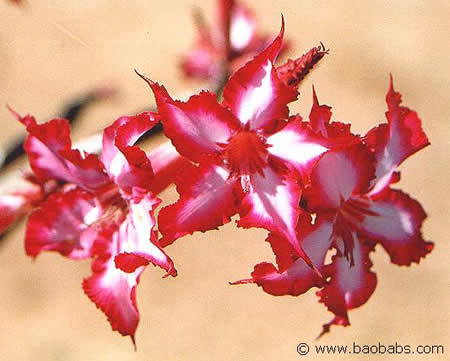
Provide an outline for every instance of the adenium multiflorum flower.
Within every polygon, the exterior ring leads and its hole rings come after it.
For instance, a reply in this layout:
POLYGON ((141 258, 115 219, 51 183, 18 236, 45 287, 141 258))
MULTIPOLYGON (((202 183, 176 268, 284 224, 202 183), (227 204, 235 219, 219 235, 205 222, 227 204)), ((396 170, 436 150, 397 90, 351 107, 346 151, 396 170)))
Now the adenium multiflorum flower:
MULTIPOLYGON (((69 125, 66 119, 58 118, 39 125, 32 116, 17 117, 27 127, 28 135, 24 147, 29 157, 30 165, 37 183, 41 185, 54 182, 53 190, 28 205, 36 208, 28 220, 25 239, 25 250, 28 255, 35 257, 44 251, 54 251, 71 259, 93 258, 92 275, 83 281, 83 289, 92 301, 105 313, 113 328, 122 334, 131 336, 133 340, 139 317, 135 296, 135 288, 146 265, 151 263, 164 269, 167 275, 176 276, 176 271, 172 261, 160 247, 153 213, 161 201, 155 196, 169 184, 164 181, 172 178, 171 173, 183 166, 184 161, 170 144, 163 145, 148 155, 134 144, 142 135, 159 122, 158 116, 150 111, 131 117, 121 117, 104 130, 101 156, 72 149, 69 125)), ((5 200, 5 196, 0 198, 2 208, 5 200)))
MULTIPOLYGON (((269 294, 298 296, 317 286, 319 299, 335 316, 323 326, 323 334, 333 325, 349 325, 348 311, 364 304, 375 290, 377 279, 371 268, 370 254, 379 243, 388 253, 393 264, 406 265, 418 262, 432 250, 433 244, 422 239, 421 227, 426 215, 419 203, 393 186, 399 179, 398 167, 405 159, 429 144, 417 113, 401 105, 401 95, 393 89, 392 78, 387 96, 387 121, 362 136, 352 133, 349 124, 333 121, 330 106, 321 105, 313 87, 313 105, 307 122, 298 114, 291 114, 288 105, 298 99, 298 87, 304 77, 327 52, 323 46, 314 48, 296 60, 277 66, 276 61, 283 46, 284 21, 280 33, 271 44, 231 76, 224 86, 222 101, 213 93, 204 91, 185 102, 172 99, 165 87, 141 75, 150 87, 156 99, 158 113, 146 112, 130 117, 121 117, 103 131, 103 145, 100 156, 72 149, 68 121, 59 118, 40 125, 32 116, 17 117, 27 128, 29 134, 25 145, 32 171, 26 178, 37 189, 31 198, 26 191, 0 196, 0 207, 8 209, 9 219, 0 222, 0 231, 28 210, 35 209, 28 220, 25 241, 26 253, 34 258, 43 251, 53 251, 71 259, 93 258, 92 275, 84 280, 83 289, 89 297, 106 315, 114 330, 133 339, 139 318, 136 302, 136 286, 145 267, 151 263, 165 270, 165 275, 177 275, 173 263, 164 249, 184 235, 216 229, 238 215, 237 225, 244 228, 257 227, 268 230, 267 241, 274 252, 276 264, 264 262, 255 266, 250 278, 237 281, 232 284, 256 284, 269 294), (134 143, 160 120, 169 142, 147 154, 134 143), (179 198, 175 203, 162 208, 156 221, 154 211, 161 201, 155 196, 172 182, 176 184, 179 198)), ((234 2, 222 1, 221 5, 230 22, 234 2)))
POLYGON ((229 221, 233 215, 240 214, 239 227, 261 227, 283 234, 310 266, 316 268, 303 251, 295 230, 300 212, 298 205, 301 197, 301 180, 308 176, 308 170, 319 156, 330 148, 331 142, 316 133, 298 117, 289 117, 288 104, 298 98, 297 88, 283 83, 278 77, 274 63, 281 49, 284 30, 284 24, 279 36, 261 53, 234 74, 223 88, 223 102, 219 104, 214 93, 204 92, 192 97, 186 102, 174 101, 163 86, 146 79, 154 93, 166 136, 171 139, 178 152, 194 163, 177 182, 180 199, 177 203, 162 210, 159 217, 159 229, 163 236, 161 243, 166 246, 185 234, 213 229, 229 221))

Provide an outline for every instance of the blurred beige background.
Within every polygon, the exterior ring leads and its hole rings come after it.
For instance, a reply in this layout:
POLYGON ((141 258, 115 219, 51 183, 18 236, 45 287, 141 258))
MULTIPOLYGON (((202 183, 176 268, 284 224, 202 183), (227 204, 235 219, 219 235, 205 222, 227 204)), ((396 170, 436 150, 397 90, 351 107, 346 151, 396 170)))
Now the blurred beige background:
MULTIPOLYGON (((311 84, 315 84, 320 102, 333 105, 334 119, 353 123, 355 131, 364 132, 384 119, 388 74, 392 71, 397 89, 402 92, 405 104, 418 111, 432 145, 403 164, 401 187, 421 202, 429 215, 423 229, 426 238, 437 243, 434 252, 421 263, 408 269, 391 265, 386 254, 380 248, 373 259, 379 282, 376 292, 366 305, 350 314, 352 327, 334 329, 317 344, 393 344, 443 344, 447 355, 422 357, 426 359, 450 359, 449 314, 449 162, 450 6, 449 1, 383 1, 245 0, 257 14, 261 30, 274 34, 279 31, 281 12, 286 18, 286 36, 294 42, 290 56, 299 55, 322 40, 332 51, 302 86, 300 99, 292 109, 307 115, 311 105, 311 84)), ((129 339, 111 331, 106 319, 84 295, 80 286, 82 278, 90 274, 90 262, 72 262, 54 254, 44 254, 34 262, 23 254, 23 224, 10 234, 0 248, 0 360, 84 360, 299 360, 295 345, 301 342, 313 343, 323 324, 333 316, 317 301, 313 292, 298 298, 269 296, 255 286, 230 287, 227 282, 248 276, 256 263, 273 259, 263 231, 238 230, 231 223, 222 230, 181 239, 168 249, 179 270, 179 277, 161 280, 162 272, 150 266, 143 276, 136 295, 142 316, 136 337, 138 349, 135 353, 129 339)), ((133 72, 134 67, 164 84, 174 93, 198 89, 202 84, 184 82, 177 65, 181 54, 188 50, 193 41, 192 6, 199 6, 212 16, 214 1, 99 0, 85 1, 28 0, 22 9, 1 0, 0 8, 0 145, 7 144, 10 137, 23 131, 2 105, 8 103, 22 113, 31 112, 43 121, 55 115, 63 102, 101 82, 109 81, 121 87, 120 99, 91 108, 73 134, 75 139, 91 133, 122 115, 154 104, 147 87, 133 72)), ((351 359, 351 356, 317 356, 312 353, 303 359, 351 359)), ((375 355, 372 359, 415 359, 411 356, 375 355)), ((175 191, 164 193, 164 199, 175 200, 175 191)))

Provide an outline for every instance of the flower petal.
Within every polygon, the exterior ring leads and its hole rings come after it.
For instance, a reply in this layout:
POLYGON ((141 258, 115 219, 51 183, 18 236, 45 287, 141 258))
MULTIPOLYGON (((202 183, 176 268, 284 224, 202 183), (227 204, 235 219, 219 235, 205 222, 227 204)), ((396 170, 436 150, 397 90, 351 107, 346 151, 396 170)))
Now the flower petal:
POLYGON ((345 326, 349 325, 348 310, 356 308, 366 303, 376 288, 377 280, 375 273, 370 271, 372 264, 369 258, 369 252, 372 250, 359 240, 355 244, 353 250, 354 265, 351 266, 349 260, 343 256, 340 251, 337 255, 333 256, 332 263, 326 272, 327 276, 331 276, 331 281, 321 290, 317 292, 320 299, 335 316, 332 321, 324 325, 322 334, 328 332, 331 325, 341 325, 345 326))
POLYGON ((139 282, 139 278, 144 269, 143 267, 139 268, 134 273, 126 273, 120 270, 115 267, 114 258, 118 253, 122 251, 122 245, 119 233, 115 227, 111 227, 104 229, 96 241, 96 245, 98 256, 92 263, 92 269, 93 273, 90 277, 83 279, 83 288, 86 294, 107 317, 111 325, 112 329, 117 331, 124 336, 130 336, 134 344, 134 336, 139 320, 139 315, 136 302, 136 287, 139 282))
POLYGON ((321 134, 325 137, 328 138, 327 126, 330 122, 332 114, 331 107, 325 104, 321 105, 319 104, 316 92, 313 85, 313 105, 311 109, 309 117, 310 121, 311 127, 315 133, 321 134))
POLYGON ((229 179, 229 171, 217 165, 210 164, 197 167, 191 166, 182 174, 177 182, 177 189, 180 195, 180 199, 174 204, 166 207, 162 209, 159 215, 159 229, 163 236, 161 243, 164 247, 184 235, 199 231, 204 232, 208 230, 214 229, 230 221, 231 216, 237 213, 236 204, 236 199, 234 191, 235 185, 235 181, 229 179))
POLYGON ((157 236, 153 228, 155 224, 154 211, 156 206, 160 204, 160 200, 153 197, 151 193, 144 193, 138 189, 133 189, 133 195, 129 202, 129 212, 123 226, 121 226, 119 235, 121 240, 121 252, 115 258, 116 267, 128 273, 132 273, 138 268, 144 265, 151 263, 160 267, 166 270, 168 275, 177 275, 172 261, 166 254, 158 244, 157 236))
POLYGON ((232 8, 231 14, 230 35, 230 50, 235 53, 240 53, 246 50, 246 49, 252 42, 255 36, 256 28, 256 22, 255 18, 247 8, 242 6, 238 4, 234 4, 232 8))
POLYGON ((267 143, 269 146, 268 151, 273 155, 284 160, 288 166, 295 168, 300 174, 309 173, 310 169, 321 155, 328 150, 324 143, 311 130, 308 125, 299 119, 294 117, 279 131, 267 138, 267 143))
POLYGON ((316 93, 314 86, 313 89, 313 104, 309 115, 310 125, 314 133, 323 137, 327 140, 327 146, 329 149, 333 149, 345 147, 355 144, 361 143, 361 140, 359 136, 352 133, 350 129, 350 124, 343 123, 334 121, 330 122, 332 114, 331 107, 324 104, 320 105, 316 93))
MULTIPOLYGON (((323 285, 323 281, 317 275, 298 254, 289 243, 286 238, 272 232, 267 240, 271 245, 277 259, 278 269, 274 265, 267 263, 261 263, 255 266, 251 279, 234 282, 233 284, 246 283, 255 283, 263 288, 265 292, 276 296, 283 295, 290 295, 297 296, 308 291, 312 287, 319 287, 323 285)), ((300 242, 305 252, 319 271, 322 271, 326 254, 332 242, 333 224, 327 220, 320 220, 313 225, 310 223, 311 219, 309 216, 304 216, 299 222, 297 228, 299 235, 300 242)))
POLYGON ((66 190, 62 190, 52 194, 47 200, 43 202, 39 208, 31 214, 28 220, 25 238, 25 247, 26 253, 30 256, 35 257, 44 251, 55 251, 66 257, 73 259, 83 259, 92 256, 92 249, 96 236, 96 231, 89 228, 89 225, 96 221, 99 217, 101 213, 101 209, 95 204, 94 196, 78 188, 66 190))
POLYGON ((180 155, 170 141, 168 141, 157 147, 148 154, 154 172, 154 176, 151 180, 150 188, 153 194, 158 194, 171 184, 172 184, 177 174, 183 172, 184 167, 188 167, 190 163, 187 159, 180 155))
POLYGON ((323 210, 336 209, 340 207, 341 203, 346 201, 354 194, 365 193, 374 174, 374 164, 372 155, 363 144, 359 144, 335 151, 330 151, 324 154, 314 167, 311 176, 311 186, 305 193, 304 197, 307 201, 308 209, 313 210, 323 210))
POLYGON ((251 130, 263 129, 269 132, 274 130, 279 120, 287 119, 289 112, 287 104, 297 99, 298 91, 284 84, 279 80, 273 64, 281 48, 284 27, 284 23, 279 36, 275 39, 271 45, 235 73, 226 84, 223 92, 224 104, 230 107, 232 111, 240 121, 243 127, 247 127, 251 130))
POLYGON ((118 213, 111 223, 103 222, 101 229, 94 246, 94 253, 97 257, 92 265, 93 275, 83 281, 83 288, 89 297, 106 315, 113 329, 118 331, 123 335, 130 336, 134 343, 134 335, 139 319, 135 296, 135 290, 145 265, 152 263, 161 267, 167 271, 167 275, 177 275, 172 262, 156 243, 156 235, 153 229, 155 222, 153 214, 154 208, 160 201, 144 190, 137 188, 133 188, 132 193, 128 195, 129 213, 118 213), (115 264, 126 271, 117 268, 115 264))
POLYGON ((164 134, 169 137, 180 154, 195 162, 199 162, 207 156, 211 156, 221 152, 220 143, 226 143, 230 137, 238 127, 238 122, 233 115, 224 107, 217 103, 216 96, 208 92, 203 92, 198 95, 192 96, 187 102, 173 101, 165 89, 165 88, 144 77, 144 78, 153 90, 164 127, 164 134))
POLYGON ((147 189, 153 176, 153 170, 150 161, 143 150, 134 145, 139 138, 160 121, 154 113, 149 112, 145 112, 138 115, 129 117, 125 116, 119 118, 110 126, 105 128, 103 136, 103 146, 100 158, 104 165, 109 176, 119 187, 130 193, 132 187, 139 187, 147 189))
POLYGON ((34 118, 30 116, 22 117, 15 113, 19 120, 26 125, 29 134, 24 144, 24 149, 28 154, 31 167, 36 176, 42 181, 50 179, 57 179, 76 184, 81 187, 88 190, 95 190, 109 183, 109 181, 97 156, 93 154, 82 153, 77 150, 71 149, 70 128, 67 119, 57 118, 43 124, 37 124, 34 118))
POLYGON ((413 262, 419 262, 421 258, 426 256, 433 248, 433 243, 424 241, 421 234, 421 227, 426 215, 420 204, 406 194, 398 190, 392 190, 388 189, 372 198, 372 202, 368 210, 376 215, 366 214, 360 224, 360 228, 364 235, 370 239, 381 244, 389 254, 392 262, 399 265, 409 265, 413 262))
POLYGON ((406 159, 413 154, 430 144, 426 135, 422 129, 421 120, 415 111, 401 105, 401 94, 395 91, 393 87, 393 82, 391 77, 389 90, 386 96, 386 100, 388 107, 386 115, 389 124, 383 124, 378 127, 371 130, 366 136, 367 142, 374 151, 376 159, 376 178, 373 183, 374 187, 370 194, 375 194, 379 192, 390 184, 392 176, 397 167, 406 159))
POLYGON ((296 226, 300 212, 299 205, 301 193, 300 187, 296 178, 289 172, 282 169, 282 166, 275 166, 276 162, 272 162, 272 166, 263 167, 262 173, 256 173, 251 175, 251 189, 242 200, 239 212, 241 217, 237 224, 241 227, 247 228, 254 227, 264 228, 270 231, 282 234, 299 254, 317 274, 320 274, 302 248, 296 233, 296 226))

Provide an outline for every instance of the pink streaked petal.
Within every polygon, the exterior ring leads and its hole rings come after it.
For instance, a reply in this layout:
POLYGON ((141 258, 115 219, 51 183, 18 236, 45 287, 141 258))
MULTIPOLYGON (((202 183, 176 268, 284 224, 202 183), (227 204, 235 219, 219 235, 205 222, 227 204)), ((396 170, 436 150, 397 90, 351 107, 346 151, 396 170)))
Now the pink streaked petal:
POLYGON ((308 172, 320 156, 322 154, 328 150, 322 139, 321 139, 313 133, 307 124, 296 118, 292 118, 281 130, 267 138, 267 143, 269 146, 268 151, 273 155, 284 160, 288 166, 295 168, 301 174, 308 172))
POLYGON ((151 193, 145 193, 138 189, 134 188, 132 197, 129 201, 129 212, 126 219, 120 228, 119 234, 121 245, 121 251, 115 258, 115 262, 117 267, 125 272, 132 273, 138 268, 151 263, 160 267, 167 271, 168 275, 176 276, 176 271, 172 261, 158 244, 157 238, 154 229, 155 224, 154 211, 156 206, 160 204, 160 200, 153 197, 151 193))
POLYGON ((310 261, 301 247, 296 232, 296 226, 300 212, 299 205, 301 194, 301 190, 296 177, 289 172, 279 169, 272 164, 263 169, 263 175, 258 173, 252 174, 250 180, 251 185, 250 190, 242 200, 239 212, 241 219, 237 222, 238 226, 246 228, 255 227, 265 228, 267 230, 281 234, 288 240, 296 251, 311 265, 310 261))
POLYGON ((160 86, 146 78, 145 79, 153 90, 164 127, 164 132, 168 138, 170 138, 179 153, 191 160, 198 162, 208 156, 213 156, 221 152, 220 144, 226 143, 233 133, 237 130, 239 125, 237 119, 224 107, 218 103, 214 94, 207 92, 203 92, 198 95, 192 96, 187 102, 173 101, 167 92, 164 87, 160 86))
POLYGON ((426 135, 422 129, 421 120, 416 112, 406 107, 401 105, 401 94, 393 89, 393 82, 391 77, 389 90, 386 96, 386 100, 388 107, 386 115, 389 124, 383 124, 378 127, 371 130, 366 137, 368 143, 375 153, 376 161, 376 178, 373 183, 374 187, 370 194, 376 194, 388 186, 391 181, 392 175, 398 166, 407 158, 423 148, 430 144, 426 135))
MULTIPOLYGON (((270 245, 275 256, 276 264, 279 272, 283 272, 287 270, 299 259, 299 255, 289 241, 284 237, 278 233, 270 232, 266 240, 270 245)), ((311 227, 312 217, 307 213, 303 213, 299 218, 297 226, 297 233, 298 235, 302 234, 311 227)))
POLYGON ((103 136, 103 146, 100 158, 104 165, 109 176, 119 187, 128 192, 134 187, 148 188, 153 175, 152 167, 148 158, 143 150, 134 145, 141 136, 158 123, 158 116, 148 111, 134 116, 124 116, 119 118, 110 126, 105 128, 103 136))
POLYGON ((297 99, 298 94, 297 90, 287 86, 279 80, 273 64, 280 50, 284 28, 284 24, 279 35, 272 44, 261 53, 234 74, 225 86, 223 94, 224 100, 224 104, 230 107, 232 111, 240 121, 243 127, 247 127, 251 130, 263 129, 269 132, 275 129, 279 120, 287 119, 289 112, 287 104, 297 99))
POLYGON ((68 121, 65 119, 57 118, 43 124, 37 124, 34 118, 29 116, 22 118, 17 115, 18 119, 26 125, 29 134, 25 142, 24 147, 29 157, 31 167, 36 176, 42 181, 54 178, 76 184, 81 187, 88 190, 95 190, 105 185, 109 182, 102 165, 97 156, 93 154, 82 153, 77 150, 71 149, 70 128, 68 121))
POLYGON ((236 52, 238 53, 244 51, 252 42, 255 36, 256 27, 256 23, 255 18, 248 9, 240 5, 234 5, 231 14, 230 35, 230 47, 232 52, 236 52))
POLYGON ((78 188, 75 189, 58 191, 50 196, 36 211, 32 213, 28 220, 25 238, 25 247, 26 253, 30 256, 35 257, 44 251, 55 251, 66 257, 73 259, 81 259, 90 257, 92 254, 92 247, 96 237, 96 231, 88 227, 98 219, 102 212, 100 208, 96 203, 92 195, 78 188))
MULTIPOLYGON (((252 279, 235 282, 232 284, 247 283, 255 283, 263 288, 264 291, 273 295, 292 295, 297 296, 308 291, 312 287, 321 287, 323 282, 305 261, 298 254, 284 237, 271 232, 267 240, 271 245, 277 259, 278 269, 271 264, 267 263, 263 263, 256 265, 252 274, 252 279)), ((332 241, 333 226, 332 222, 325 220, 318 221, 315 225, 311 225, 309 215, 301 218, 297 227, 300 241, 305 252, 319 271, 323 271, 325 257, 332 241)))
POLYGON ((83 288, 89 297, 106 315, 113 329, 118 331, 123 335, 130 336, 134 343, 134 335, 139 319, 139 315, 136 303, 135 290, 141 274, 144 270, 146 265, 150 262, 162 267, 167 271, 167 275, 175 276, 176 272, 171 261, 157 244, 156 237, 153 227, 155 222, 153 214, 153 210, 160 201, 144 190, 134 187, 132 193, 128 194, 129 212, 125 214, 117 214, 114 221, 110 223, 103 223, 94 245, 94 253, 97 257, 92 265, 93 275, 83 281, 83 288), (116 267, 116 261, 119 266, 127 271, 127 273, 116 267))
POLYGON ((150 159, 154 173, 154 176, 151 181, 150 188, 154 194, 158 194, 174 182, 176 175, 182 173, 184 168, 189 166, 190 162, 185 157, 181 156, 171 142, 166 142, 156 148, 149 153, 148 154, 148 158, 150 159))
POLYGON ((311 186, 305 193, 305 199, 307 199, 309 209, 316 210, 336 209, 340 207, 341 203, 346 201, 354 194, 365 193, 374 174, 374 164, 372 155, 363 144, 358 144, 340 150, 326 152, 316 164, 313 169, 311 177, 311 186))
POLYGON ((399 265, 409 265, 413 262, 418 262, 430 252, 433 250, 433 243, 424 241, 421 234, 421 226, 426 217, 426 213, 418 202, 399 190, 393 190, 387 189, 373 198, 368 210, 378 216, 367 214, 360 224, 360 228, 366 237, 375 242, 379 242, 383 246, 390 256, 392 262, 399 265))
MULTIPOLYGON (((328 266, 326 272, 327 276, 331 276, 331 281, 321 290, 316 293, 320 299, 335 316, 331 322, 324 325, 322 334, 328 332, 331 325, 333 324, 346 326, 349 325, 348 310, 356 308, 366 303, 376 288, 377 280, 376 275, 370 269, 372 265, 369 256, 371 249, 358 240, 353 249, 354 264, 352 267, 347 258, 340 254, 333 256, 332 264, 328 266)), ((356 233, 354 236, 357 239, 356 233)))
POLYGON ((122 250, 118 229, 108 228, 110 229, 104 229, 96 242, 96 248, 103 250, 92 263, 92 268, 93 274, 89 277, 84 279, 83 284, 83 288, 86 294, 107 317, 111 325, 112 329, 117 331, 124 336, 130 336, 133 342, 135 333, 139 320, 139 315, 136 302, 136 287, 139 282, 139 278, 144 269, 143 267, 139 268, 134 273, 126 273, 116 268, 114 261, 114 257, 122 250))
POLYGON ((197 167, 191 166, 187 168, 177 181, 177 189, 180 195, 180 199, 174 204, 166 207, 162 209, 159 215, 159 230, 163 236, 161 243, 162 246, 166 246, 182 236, 198 231, 204 232, 208 230, 214 229, 230 221, 231 216, 237 213, 236 205, 235 184, 236 183, 233 179, 229 179, 230 175, 229 171, 217 165, 211 164, 197 167))

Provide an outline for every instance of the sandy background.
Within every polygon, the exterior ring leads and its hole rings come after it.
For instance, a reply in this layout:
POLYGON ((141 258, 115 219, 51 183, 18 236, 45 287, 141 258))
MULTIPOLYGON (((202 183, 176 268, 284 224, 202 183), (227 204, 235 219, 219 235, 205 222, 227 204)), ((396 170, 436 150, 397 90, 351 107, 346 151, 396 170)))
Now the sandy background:
MULTIPOLYGON (((261 29, 274 34, 278 33, 281 11, 286 19, 286 34, 294 43, 291 56, 299 55, 322 40, 332 52, 301 87, 302 97, 292 109, 308 115, 311 104, 311 83, 315 84, 321 102, 332 105, 336 120, 352 122, 356 131, 364 132, 384 119, 385 102, 389 71, 393 73, 396 86, 403 94, 405 103, 419 112, 432 145, 402 165, 403 177, 401 187, 421 202, 429 215, 423 229, 426 239, 436 241, 435 251, 419 265, 408 269, 391 265, 380 248, 373 259, 379 282, 375 295, 363 308, 351 312, 352 327, 332 329, 318 344, 377 344, 444 344, 447 355, 429 356, 422 359, 450 359, 449 314, 449 166, 450 113, 448 91, 450 83, 450 3, 446 1, 384 1, 340 2, 304 0, 246 0, 257 13, 261 29)), ((313 345, 322 323, 332 318, 325 308, 317 303, 313 292, 298 298, 269 296, 255 286, 230 287, 226 282, 248 276, 255 263, 273 258, 265 241, 265 232, 238 230, 230 223, 221 231, 181 239, 168 250, 180 271, 176 279, 161 279, 162 272, 150 266, 144 274, 137 292, 141 316, 136 338, 139 351, 134 352, 130 340, 112 332, 103 314, 97 310, 80 289, 81 279, 90 274, 89 262, 72 262, 54 254, 45 254, 33 263, 23 252, 23 224, 10 234, 0 248, 0 360, 84 360, 299 360, 295 345, 302 341, 313 345)), ((75 139, 91 133, 120 116, 154 104, 147 87, 133 72, 134 67, 163 83, 174 93, 201 87, 198 83, 185 84, 177 67, 178 56, 188 49, 193 40, 191 9, 194 4, 212 15, 213 1, 178 0, 174 1, 120 1, 116 0, 70 1, 29 0, 23 9, 12 6, 1 0, 0 8, 0 104, 10 103, 21 113, 31 112, 43 121, 54 115, 64 101, 103 81, 111 81, 120 86, 122 93, 119 99, 95 107, 87 113, 74 133, 75 139)), ((0 110, 0 144, 5 144, 22 129, 1 105, 0 110)), ((316 356, 312 353, 303 359, 352 359, 348 356, 316 356)), ((164 193, 165 200, 175 200, 174 190, 164 193)), ((377 355, 373 359, 390 359, 394 356, 377 355)), ((415 358, 396 355, 398 360, 415 358)))

